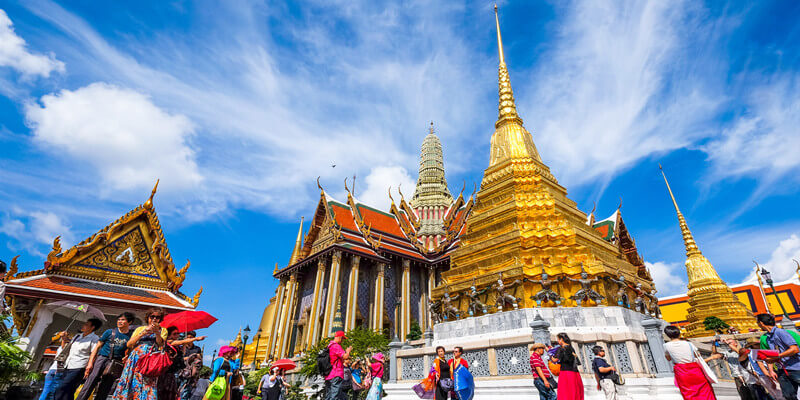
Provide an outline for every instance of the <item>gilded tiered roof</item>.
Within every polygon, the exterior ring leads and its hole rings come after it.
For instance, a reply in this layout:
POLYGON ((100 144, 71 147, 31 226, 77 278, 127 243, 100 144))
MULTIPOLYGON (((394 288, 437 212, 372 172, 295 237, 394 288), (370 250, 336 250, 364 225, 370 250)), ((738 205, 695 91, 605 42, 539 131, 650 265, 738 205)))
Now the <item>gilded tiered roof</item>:
POLYGON ((447 186, 443 161, 443 153, 441 143, 434 130, 432 121, 428 135, 424 138, 421 148, 419 173, 415 191, 409 203, 412 209, 417 210, 417 217, 421 219, 418 235, 440 235, 444 234, 443 218, 434 216, 421 216, 419 210, 427 209, 440 210, 446 210, 452 205, 454 200, 447 186))
MULTIPOLYGON (((587 217, 567 195, 566 189, 560 185, 542 160, 534 144, 532 136, 525 128, 517 111, 503 50, 498 17, 495 13, 499 58, 498 84, 499 88, 499 114, 491 140, 489 167, 485 171, 477 197, 459 246, 451 255, 451 269, 442 273, 444 284, 435 289, 433 297, 440 297, 444 292, 465 290, 472 285, 480 287, 503 278, 507 285, 522 282, 514 287, 512 295, 521 299, 523 307, 533 307, 535 303, 529 296, 542 288, 536 282, 544 271, 552 278, 568 277, 578 278, 582 270, 586 270, 590 279, 622 275, 633 285, 639 284, 641 290, 649 292, 654 288, 643 266, 633 264, 631 260, 640 260, 639 254, 624 255, 619 241, 611 242, 604 240, 599 233, 586 223, 587 217)), ((576 305, 569 297, 581 288, 579 284, 566 280, 558 283, 556 290, 566 299, 563 305, 576 305)), ((609 299, 618 289, 606 280, 593 282, 592 288, 609 299)), ((626 230, 627 246, 636 249, 626 230)))
POLYGON ((686 331, 688 337, 698 337, 714 335, 714 332, 706 330, 703 324, 705 317, 716 316, 742 332, 747 332, 751 329, 757 329, 756 323, 752 313, 733 293, 731 289, 720 277, 711 263, 700 251, 681 211, 678 206, 668 181, 662 169, 663 176, 678 217, 679 225, 685 245, 687 259, 685 263, 688 277, 688 302, 690 307, 687 311, 687 322, 686 331))

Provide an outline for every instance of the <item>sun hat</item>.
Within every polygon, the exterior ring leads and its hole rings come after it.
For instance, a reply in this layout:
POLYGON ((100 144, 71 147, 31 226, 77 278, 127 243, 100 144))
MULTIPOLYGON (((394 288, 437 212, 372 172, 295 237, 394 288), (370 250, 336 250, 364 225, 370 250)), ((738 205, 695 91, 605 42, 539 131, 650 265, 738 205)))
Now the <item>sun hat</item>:
POLYGON ((345 332, 343 331, 336 331, 334 335, 334 337, 341 337, 346 339, 345 332))
POLYGON ((382 362, 384 361, 384 355, 380 352, 373 355, 372 358, 377 361, 382 362))
POLYGON ((219 351, 218 355, 221 357, 223 357, 228 354, 237 350, 237 348, 230 346, 222 346, 219 351))

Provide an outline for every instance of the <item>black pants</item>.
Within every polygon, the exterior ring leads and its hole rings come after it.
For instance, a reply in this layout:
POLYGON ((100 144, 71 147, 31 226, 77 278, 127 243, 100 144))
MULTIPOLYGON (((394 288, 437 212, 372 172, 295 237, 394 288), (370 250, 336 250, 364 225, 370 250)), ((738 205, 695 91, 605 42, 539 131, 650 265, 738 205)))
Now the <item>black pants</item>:
POLYGON ((92 392, 96 389, 94 397, 95 400, 105 400, 112 390, 117 377, 111 376, 104 376, 103 371, 110 362, 109 358, 102 356, 98 356, 95 361, 92 369, 81 390, 78 395, 77 400, 87 400, 91 398, 92 392))
POLYGON ((55 393, 55 400, 73 400, 75 395, 75 391, 81 383, 84 377, 85 368, 80 368, 78 369, 66 369, 61 382, 55 393))
POLYGON ((733 378, 736 385, 739 396, 742 400, 755 400, 753 395, 749 387, 745 384, 741 378, 733 378))

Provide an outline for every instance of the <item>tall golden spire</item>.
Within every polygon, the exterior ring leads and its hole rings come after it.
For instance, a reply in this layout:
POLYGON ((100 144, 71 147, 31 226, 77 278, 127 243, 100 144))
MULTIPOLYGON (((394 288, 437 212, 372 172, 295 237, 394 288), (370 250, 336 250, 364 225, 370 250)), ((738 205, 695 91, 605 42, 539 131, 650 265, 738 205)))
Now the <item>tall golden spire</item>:
POLYGON ((499 59, 499 70, 498 74, 499 82, 499 114, 498 119, 495 125, 497 127, 509 122, 515 122, 522 126, 523 122, 517 113, 512 89, 511 87, 509 75, 505 61, 502 39, 499 22, 498 9, 496 4, 494 7, 495 12, 496 28, 498 45, 499 59))
POLYGON ((695 254, 701 254, 701 253, 689 229, 685 219, 677 204, 676 200, 661 165, 659 163, 659 168, 665 181, 668 190, 679 220, 679 224, 684 241, 686 249, 687 256, 691 256, 695 254))
POLYGON ((295 245, 292 255, 290 259, 289 265, 293 265, 300 260, 300 254, 302 247, 302 242, 303 222, 305 218, 301 217, 300 225, 299 227, 295 245))
POLYGON ((698 247, 678 206, 663 169, 659 166, 677 214, 681 231, 686 249, 687 258, 685 262, 688 280, 687 289, 688 302, 690 306, 687 317, 687 336, 692 337, 707 336, 713 334, 705 329, 703 322, 706 317, 716 316, 743 333, 756 328, 751 311, 744 306, 733 293, 730 288, 720 277, 714 267, 707 258, 703 256, 698 247))

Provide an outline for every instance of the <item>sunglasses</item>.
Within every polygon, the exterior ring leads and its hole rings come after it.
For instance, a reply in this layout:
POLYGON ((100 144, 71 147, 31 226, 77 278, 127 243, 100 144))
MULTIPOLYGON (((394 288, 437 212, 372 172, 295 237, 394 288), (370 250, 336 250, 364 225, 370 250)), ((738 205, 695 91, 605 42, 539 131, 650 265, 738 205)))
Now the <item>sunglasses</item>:
POLYGON ((149 316, 149 319, 157 319, 158 321, 162 321, 163 319, 163 315, 153 315, 149 316))

